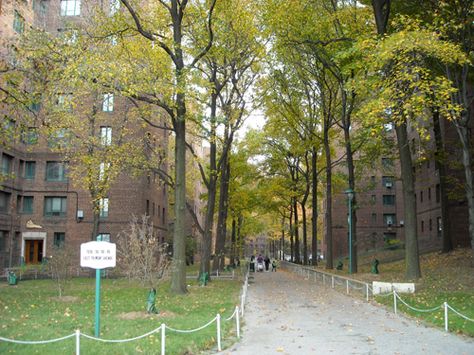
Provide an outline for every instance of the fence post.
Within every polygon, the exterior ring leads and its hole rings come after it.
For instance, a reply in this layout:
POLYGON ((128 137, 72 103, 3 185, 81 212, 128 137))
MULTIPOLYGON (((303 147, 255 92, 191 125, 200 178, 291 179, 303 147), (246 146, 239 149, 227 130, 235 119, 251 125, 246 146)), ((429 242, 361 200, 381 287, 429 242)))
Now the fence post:
POLYGON ((241 306, 242 318, 244 315, 244 304, 245 294, 245 290, 243 294, 242 293, 241 302, 241 306))
POLYGON ((325 285, 325 274, 321 275, 323 276, 323 285, 325 285))
POLYGON ((236 324, 237 334, 237 338, 240 338, 240 323, 239 312, 239 308, 240 307, 236 306, 236 312, 235 310, 236 316, 236 324))
POLYGON ((334 276, 331 276, 332 282, 332 288, 334 288, 334 276))
POLYGON ((162 323, 161 326, 161 355, 165 355, 165 335, 166 327, 164 323, 162 323))
POLYGON ((78 328, 75 333, 76 335, 76 355, 80 355, 80 331, 78 328))
POLYGON ((218 351, 221 351, 221 328, 220 330, 221 325, 220 318, 220 314, 217 314, 216 318, 217 330, 217 339, 218 351))
POLYGON ((346 293, 349 294, 349 280, 346 280, 346 293))
POLYGON ((448 332, 448 306, 447 302, 444 302, 444 315, 445 327, 445 331, 448 332))
POLYGON ((397 295, 395 290, 393 290, 394 306, 394 312, 397 316, 397 295))
POLYGON ((370 285, 366 284, 366 301, 369 302, 369 286, 370 285))

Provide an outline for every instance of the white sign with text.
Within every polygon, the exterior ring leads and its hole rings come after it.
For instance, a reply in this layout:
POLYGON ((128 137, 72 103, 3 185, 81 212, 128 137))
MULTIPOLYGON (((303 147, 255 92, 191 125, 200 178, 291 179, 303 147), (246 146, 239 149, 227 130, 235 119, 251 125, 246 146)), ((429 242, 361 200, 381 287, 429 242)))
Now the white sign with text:
POLYGON ((113 243, 102 241, 92 241, 90 242, 81 244, 80 263, 80 267, 89 267, 95 269, 102 269, 116 266, 116 245, 113 243))

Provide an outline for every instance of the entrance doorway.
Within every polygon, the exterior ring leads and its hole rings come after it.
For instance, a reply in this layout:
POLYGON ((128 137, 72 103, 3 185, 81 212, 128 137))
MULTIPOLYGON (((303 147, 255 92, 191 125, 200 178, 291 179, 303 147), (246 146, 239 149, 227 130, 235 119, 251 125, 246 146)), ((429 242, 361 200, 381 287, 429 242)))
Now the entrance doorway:
POLYGON ((37 264, 42 262, 43 256, 43 246, 44 240, 36 239, 32 239, 34 240, 25 240, 25 251, 24 255, 26 264, 37 264))

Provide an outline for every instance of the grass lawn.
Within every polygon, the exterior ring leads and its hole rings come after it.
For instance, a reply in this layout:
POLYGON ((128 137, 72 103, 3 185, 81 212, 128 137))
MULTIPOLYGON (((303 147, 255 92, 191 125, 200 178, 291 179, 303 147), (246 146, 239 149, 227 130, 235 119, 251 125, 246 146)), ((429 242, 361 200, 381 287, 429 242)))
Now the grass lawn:
MULTIPOLYGON (((410 306, 421 309, 430 309, 443 304, 446 301, 452 307, 465 316, 474 319, 474 273, 472 251, 468 249, 459 249, 447 254, 437 253, 432 253, 420 256, 422 278, 415 281, 416 294, 400 294, 401 298, 410 306)), ((405 282, 405 260, 394 262, 381 262, 379 266, 380 273, 376 275, 370 273, 370 265, 359 266, 359 272, 353 277, 368 282, 374 281, 391 282, 405 282)), ((399 312, 403 312, 411 316, 422 319, 428 323, 444 328, 444 309, 433 312, 416 312, 409 309, 398 301, 397 306, 399 312)), ((474 336, 474 322, 465 320, 450 310, 448 314, 448 325, 449 331, 474 336)), ((393 297, 376 297, 376 301, 386 305, 393 310, 393 297)), ((338 273, 347 275, 347 270, 338 273)))
MULTIPOLYGON (((149 315, 145 312, 148 290, 137 283, 122 279, 103 279, 101 285, 101 337, 105 339, 121 339, 130 338, 144 334, 158 327, 163 323, 170 327, 182 330, 197 328, 212 320, 219 312, 223 319, 229 317, 239 303, 239 294, 242 284, 240 280, 214 280, 206 287, 200 287, 195 280, 188 279, 188 294, 181 297, 168 293, 169 283, 165 282, 158 288, 156 305, 161 314, 149 315)), ((74 278, 66 287, 65 297, 59 298, 53 280, 20 281, 17 286, 9 286, 5 283, 0 284, 0 336, 21 340, 46 340, 68 335, 79 329, 84 333, 94 335, 95 278, 74 278)), ((81 337, 81 354, 143 354, 161 353, 161 334, 157 333, 143 339, 127 343, 111 344, 98 342, 81 337)), ((201 331, 187 334, 177 334, 168 330, 166 334, 166 353, 171 354, 192 354, 199 350, 216 346, 216 327, 215 323, 201 331)), ((70 354, 75 352, 75 338, 51 344, 43 345, 23 345, 0 342, 0 353, 37 354, 70 354)), ((235 336, 235 320, 227 321, 222 320, 222 335, 230 338, 235 336)))

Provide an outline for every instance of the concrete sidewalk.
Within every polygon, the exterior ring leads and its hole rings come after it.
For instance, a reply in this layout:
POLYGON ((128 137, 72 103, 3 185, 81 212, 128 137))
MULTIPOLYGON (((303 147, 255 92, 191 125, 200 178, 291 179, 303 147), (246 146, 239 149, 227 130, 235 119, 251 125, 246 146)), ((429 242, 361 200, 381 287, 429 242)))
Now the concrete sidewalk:
POLYGON ((256 354, 260 355, 273 354, 432 354, 474 354, 474 340, 448 333, 435 328, 427 327, 405 317, 396 315, 382 307, 369 304, 362 300, 343 295, 331 289, 288 272, 280 270, 276 273, 268 272, 251 274, 255 276, 249 286, 242 340, 220 354, 256 354))

